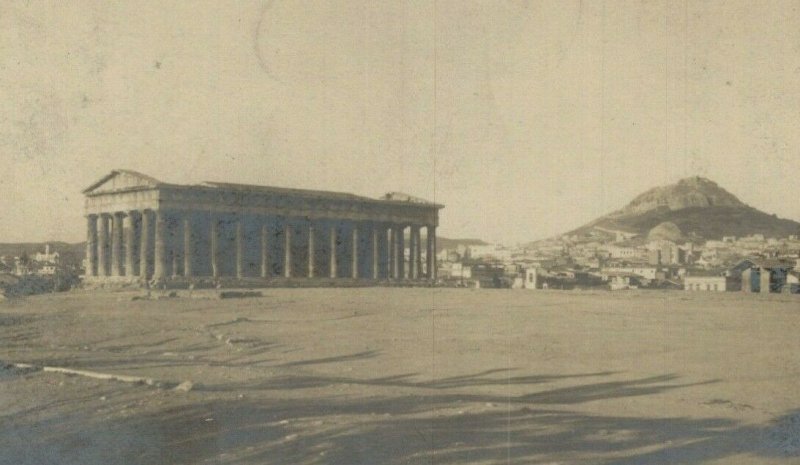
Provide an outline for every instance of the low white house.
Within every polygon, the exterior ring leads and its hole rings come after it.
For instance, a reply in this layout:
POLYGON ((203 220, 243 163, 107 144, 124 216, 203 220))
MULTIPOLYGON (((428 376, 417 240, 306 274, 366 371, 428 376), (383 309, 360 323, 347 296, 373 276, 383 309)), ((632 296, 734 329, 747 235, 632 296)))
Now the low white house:
POLYGON ((461 263, 452 263, 450 273, 451 278, 460 278, 467 279, 472 278, 472 266, 466 266, 461 263))
POLYGON ((634 273, 623 271, 611 271, 603 270, 600 275, 602 279, 608 282, 610 290, 618 290, 637 289, 644 278, 640 275, 634 273))
POLYGON ((684 291, 701 291, 724 292, 728 289, 726 276, 684 276, 684 291))
POLYGON ((42 264, 40 268, 38 269, 36 273, 40 275, 44 275, 48 276, 53 275, 56 273, 57 266, 55 264, 51 263, 44 263, 46 264, 42 264))
POLYGON ((639 251, 634 247, 630 247, 611 245, 606 248, 610 257, 620 259, 633 259, 639 257, 639 251))
POLYGON ((656 275, 659 269, 655 267, 643 267, 633 266, 631 267, 610 267, 604 268, 604 271, 615 272, 625 272, 634 274, 638 275, 647 280, 652 281, 656 279, 656 275))

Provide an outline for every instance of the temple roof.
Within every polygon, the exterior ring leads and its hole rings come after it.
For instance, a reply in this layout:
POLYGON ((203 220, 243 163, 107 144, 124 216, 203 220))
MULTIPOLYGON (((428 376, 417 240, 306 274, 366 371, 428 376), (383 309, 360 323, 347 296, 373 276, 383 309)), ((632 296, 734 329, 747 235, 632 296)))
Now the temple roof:
POLYGON ((270 186, 253 185, 232 183, 212 182, 207 181, 200 184, 201 186, 222 189, 232 191, 241 191, 250 192, 284 194, 313 198, 333 198, 351 200, 375 200, 368 197, 359 196, 355 194, 331 191, 301 189, 270 186))
POLYGON ((147 175, 132 170, 120 169, 115 169, 81 192, 92 197, 92 195, 159 188, 186 189, 208 189, 259 194, 269 194, 301 197, 311 199, 321 199, 344 200, 363 202, 389 202, 393 204, 410 204, 440 208, 444 206, 423 199, 399 192, 390 192, 377 199, 344 192, 305 189, 208 181, 194 185, 166 183, 147 175))

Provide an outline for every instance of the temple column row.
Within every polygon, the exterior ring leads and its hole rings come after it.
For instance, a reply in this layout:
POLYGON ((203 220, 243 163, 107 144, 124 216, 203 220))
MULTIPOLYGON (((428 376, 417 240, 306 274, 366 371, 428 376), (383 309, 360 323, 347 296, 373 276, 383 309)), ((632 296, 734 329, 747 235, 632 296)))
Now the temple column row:
MULTIPOLYGON (((197 213, 175 214, 157 210, 135 211, 87 215, 87 276, 135 277, 161 279, 166 278, 170 269, 173 276, 194 277, 196 273, 195 264, 200 233, 194 219, 197 213)), ((356 279, 363 278, 401 280, 436 279, 436 261, 435 226, 408 225, 388 223, 348 223, 349 237, 340 237, 341 224, 333 223, 327 229, 328 243, 328 278, 339 278, 340 254, 349 259, 349 277, 356 279), (426 269, 423 274, 421 228, 425 226, 427 233, 425 260, 426 269), (405 228, 410 228, 408 257, 406 261, 405 228), (346 240, 350 248, 348 252, 341 243, 346 240)), ((283 243, 282 275, 287 278, 295 277, 293 266, 295 249, 301 246, 293 244, 293 234, 306 235, 307 278, 319 277, 317 246, 318 226, 312 221, 302 230, 285 218, 281 232, 283 243)), ((223 275, 220 259, 220 220, 212 215, 205 222, 209 224, 207 241, 203 242, 208 248, 208 261, 204 267, 215 279, 223 275)), ((269 279, 273 274, 271 263, 271 229, 265 216, 258 226, 260 257, 254 266, 260 267, 260 277, 269 279)), ((245 278, 245 227, 241 218, 235 218, 233 222, 233 275, 238 278, 245 278)))

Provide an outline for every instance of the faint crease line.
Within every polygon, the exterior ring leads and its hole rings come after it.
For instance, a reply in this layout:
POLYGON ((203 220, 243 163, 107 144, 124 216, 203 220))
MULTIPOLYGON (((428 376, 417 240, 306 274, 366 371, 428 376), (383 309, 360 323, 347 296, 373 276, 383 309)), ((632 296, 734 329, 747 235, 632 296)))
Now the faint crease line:
POLYGON ((579 0, 578 7, 578 12, 573 32, 571 35, 569 42, 565 48, 563 53, 559 54, 559 57, 555 67, 558 69, 573 49, 575 45, 577 38, 581 31, 583 23, 583 13, 584 5, 583 0, 579 0))

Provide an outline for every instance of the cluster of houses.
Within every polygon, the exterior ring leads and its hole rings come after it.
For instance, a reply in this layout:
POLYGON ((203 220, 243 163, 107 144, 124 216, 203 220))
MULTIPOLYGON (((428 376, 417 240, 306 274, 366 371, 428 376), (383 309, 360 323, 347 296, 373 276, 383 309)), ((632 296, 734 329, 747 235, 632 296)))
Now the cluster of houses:
POLYGON ((63 259, 59 252, 51 250, 50 246, 46 244, 44 252, 40 251, 30 254, 8 255, 0 256, 0 300, 10 296, 18 295, 41 294, 39 293, 68 290, 78 284, 78 271, 76 266, 63 259))
POLYGON ((800 239, 796 236, 778 239, 755 235, 742 238, 726 237, 718 241, 676 243, 662 238, 650 239, 637 237, 630 233, 602 230, 607 240, 564 236, 526 246, 506 247, 499 245, 460 245, 438 253, 438 274, 442 284, 459 287, 549 289, 586 289, 593 288, 614 290, 637 289, 682 289, 686 291, 723 292, 727 291, 800 293, 800 239))
POLYGON ((60 254, 55 251, 51 252, 49 244, 45 246, 44 252, 39 252, 29 255, 24 254, 15 256, 8 255, 0 256, 0 271, 17 276, 26 276, 30 275, 47 276, 55 275, 60 266, 60 254))

